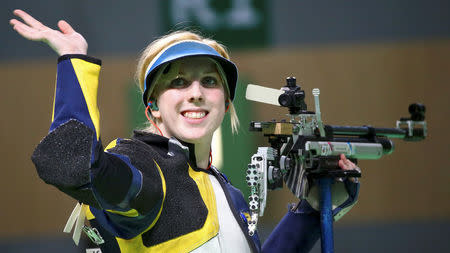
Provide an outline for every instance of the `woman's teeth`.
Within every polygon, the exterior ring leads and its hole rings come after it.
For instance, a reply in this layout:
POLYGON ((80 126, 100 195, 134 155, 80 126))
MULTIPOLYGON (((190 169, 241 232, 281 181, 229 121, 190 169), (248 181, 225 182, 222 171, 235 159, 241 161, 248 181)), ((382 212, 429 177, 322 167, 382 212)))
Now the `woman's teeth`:
POLYGON ((188 118, 197 119, 205 117, 206 113, 204 112, 187 112, 183 113, 183 116, 188 118))

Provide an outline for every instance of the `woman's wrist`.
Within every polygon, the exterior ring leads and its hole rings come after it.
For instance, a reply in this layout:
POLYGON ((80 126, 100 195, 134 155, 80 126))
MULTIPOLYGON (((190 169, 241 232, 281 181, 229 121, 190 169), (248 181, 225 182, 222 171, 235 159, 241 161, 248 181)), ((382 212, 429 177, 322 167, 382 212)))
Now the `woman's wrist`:
POLYGON ((58 63, 65 60, 70 59, 71 59, 75 58, 84 60, 98 65, 102 65, 102 61, 100 59, 84 54, 65 54, 58 57, 58 63))

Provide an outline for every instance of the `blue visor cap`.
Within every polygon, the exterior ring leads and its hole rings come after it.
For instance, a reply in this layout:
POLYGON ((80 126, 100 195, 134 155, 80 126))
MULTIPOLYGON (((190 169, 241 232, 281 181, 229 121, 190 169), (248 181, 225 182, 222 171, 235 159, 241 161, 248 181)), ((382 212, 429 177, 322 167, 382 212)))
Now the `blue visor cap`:
POLYGON ((194 41, 183 41, 172 46, 164 50, 158 58, 153 63, 147 71, 145 78, 145 89, 143 95, 143 100, 145 107, 147 104, 150 89, 154 78, 159 68, 165 64, 182 58, 196 56, 207 56, 217 61, 221 66, 225 74, 229 92, 230 92, 230 100, 233 101, 238 77, 238 70, 234 63, 223 57, 213 48, 200 42, 194 41))

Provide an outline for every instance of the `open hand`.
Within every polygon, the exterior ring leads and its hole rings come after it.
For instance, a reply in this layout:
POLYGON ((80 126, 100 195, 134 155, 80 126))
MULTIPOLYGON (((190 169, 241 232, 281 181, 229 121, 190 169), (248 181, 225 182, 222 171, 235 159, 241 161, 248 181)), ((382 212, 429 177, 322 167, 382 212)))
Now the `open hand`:
POLYGON ((19 34, 25 38, 34 41, 42 41, 50 46, 60 56, 66 54, 86 54, 87 52, 88 44, 82 35, 78 33, 64 20, 59 20, 58 25, 60 31, 52 29, 44 25, 40 22, 24 11, 18 9, 13 11, 13 14, 20 18, 24 21, 22 22, 16 19, 11 19, 10 23, 19 34))

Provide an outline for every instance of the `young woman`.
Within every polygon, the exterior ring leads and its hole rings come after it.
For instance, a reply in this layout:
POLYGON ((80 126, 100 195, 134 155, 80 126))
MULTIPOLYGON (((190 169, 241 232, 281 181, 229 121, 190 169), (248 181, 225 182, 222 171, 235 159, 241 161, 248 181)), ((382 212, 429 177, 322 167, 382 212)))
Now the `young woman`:
MULTIPOLYGON (((237 130, 238 122, 232 103, 237 79, 237 68, 230 60, 225 48, 214 40, 206 39, 195 33, 183 31, 169 34, 151 43, 143 52, 138 65, 137 75, 152 126, 147 130, 135 132, 133 137, 126 139, 116 139, 103 150, 100 138, 100 121, 96 98, 101 61, 86 55, 87 45, 86 40, 65 21, 58 22, 59 31, 48 28, 23 11, 15 9, 14 14, 25 22, 13 19, 9 22, 19 34, 28 39, 45 42, 58 53, 57 84, 50 132, 37 147, 32 157, 41 178, 82 203, 70 218, 69 226, 79 215, 74 237, 78 239, 81 228, 95 240, 94 230, 84 225, 84 214, 106 242, 97 244, 104 252, 308 252, 317 240, 320 233, 318 213, 305 200, 291 208, 268 239, 262 248, 257 234, 249 237, 247 223, 249 209, 242 195, 210 162, 212 134, 220 125, 227 111, 232 115, 232 129, 237 130)), ((344 185, 349 192, 349 198, 339 210, 355 202, 359 185, 347 180, 344 185)), ((356 166, 341 155, 340 168, 352 170, 356 166)))

